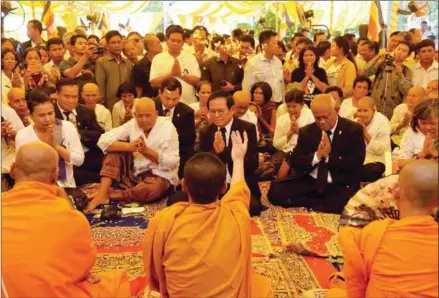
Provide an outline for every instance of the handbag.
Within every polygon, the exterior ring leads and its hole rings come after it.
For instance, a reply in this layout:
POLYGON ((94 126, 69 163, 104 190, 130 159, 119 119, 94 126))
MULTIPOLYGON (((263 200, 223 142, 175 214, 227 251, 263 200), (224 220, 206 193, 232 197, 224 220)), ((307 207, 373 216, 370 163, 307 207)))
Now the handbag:
POLYGON ((77 188, 64 188, 65 191, 67 195, 71 201, 76 210, 83 212, 83 211, 87 206, 89 202, 90 201, 86 195, 81 189, 77 188))

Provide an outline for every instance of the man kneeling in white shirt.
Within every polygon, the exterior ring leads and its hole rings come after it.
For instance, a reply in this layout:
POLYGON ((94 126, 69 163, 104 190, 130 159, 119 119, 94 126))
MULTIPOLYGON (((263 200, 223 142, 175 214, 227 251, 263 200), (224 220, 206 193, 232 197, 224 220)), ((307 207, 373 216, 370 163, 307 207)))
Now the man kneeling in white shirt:
POLYGON ((122 125, 102 135, 98 141, 98 145, 106 155, 103 162, 101 173, 101 181, 99 190, 87 207, 86 211, 91 211, 100 205, 109 203, 109 199, 114 200, 151 202, 164 196, 172 187, 178 184, 179 149, 178 134, 173 124, 165 117, 159 117, 153 100, 149 98, 140 98, 134 104, 134 118, 122 125), (115 180, 123 190, 109 190, 115 180))
POLYGON ((100 93, 98 85, 94 83, 86 83, 82 88, 81 96, 85 103, 86 107, 95 112, 97 123, 107 132, 112 129, 112 119, 110 111, 107 108, 100 104, 97 104, 97 102, 100 98, 100 93))
POLYGON ((53 147, 57 152, 59 156, 59 170, 57 184, 61 187, 76 188, 76 183, 74 177, 74 171, 73 166, 79 167, 83 164, 85 156, 81 143, 78 131, 74 125, 68 121, 60 120, 55 118, 55 109, 51 98, 44 92, 39 90, 35 90, 30 93, 28 100, 28 106, 32 119, 34 123, 18 131, 15 141, 16 151, 24 144, 35 141, 41 141, 46 143, 53 147))
POLYGON ((285 95, 285 102, 288 113, 279 117, 276 124, 273 141, 273 146, 279 151, 274 154, 272 158, 275 173, 277 173, 281 165, 285 158, 296 146, 299 132, 299 129, 315 121, 314 117, 311 111, 305 104, 303 91, 294 88, 285 95))
POLYGON ((370 97, 362 97, 357 104, 356 120, 363 126, 363 133, 366 145, 366 154, 365 163, 362 169, 361 178, 361 182, 373 182, 381 178, 385 170, 385 151, 391 151, 390 131, 391 131, 389 119, 381 113, 376 111, 376 108, 374 99, 370 97))

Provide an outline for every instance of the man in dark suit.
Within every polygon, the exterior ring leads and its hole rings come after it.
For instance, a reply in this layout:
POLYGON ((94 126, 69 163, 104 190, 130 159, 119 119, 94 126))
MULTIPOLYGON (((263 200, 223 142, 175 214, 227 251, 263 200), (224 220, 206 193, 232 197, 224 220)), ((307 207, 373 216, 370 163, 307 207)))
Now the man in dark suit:
POLYGON ((254 124, 235 118, 234 117, 235 110, 233 97, 229 96, 227 92, 223 91, 217 91, 212 94, 207 102, 210 118, 214 122, 200 131, 200 152, 210 152, 215 154, 227 165, 227 177, 226 182, 230 184, 230 179, 233 167, 233 162, 231 156, 232 143, 230 137, 232 131, 239 131, 242 137, 245 132, 248 137, 248 147, 244 162, 245 172, 245 180, 251 192, 250 213, 252 216, 260 214, 262 207, 260 200, 261 194, 255 172, 258 167, 258 156, 257 147, 256 128, 254 124))
POLYGON ((23 54, 26 49, 32 47, 32 48, 37 46, 41 44, 45 44, 45 41, 43 40, 41 35, 43 30, 42 24, 40 21, 36 20, 30 20, 27 25, 27 35, 31 39, 27 41, 20 44, 19 45, 18 54, 19 52, 20 57, 23 57, 23 54))
POLYGON ((74 171, 75 181, 78 186, 89 183, 98 183, 100 180, 100 171, 102 166, 103 152, 97 147, 97 143, 100 137, 104 132, 103 128, 97 122, 95 113, 84 106, 85 105, 78 104, 79 90, 78 84, 74 79, 64 78, 57 82, 56 88, 58 100, 55 106, 55 118, 62 120, 71 121, 77 127, 81 142, 83 146, 85 157, 84 164, 80 167, 75 167, 74 171))
POLYGON ((182 93, 182 85, 176 78, 170 78, 163 81, 159 91, 159 97, 154 99, 157 111, 159 116, 171 117, 172 122, 177 130, 179 143, 180 164, 178 174, 181 179, 183 176, 183 170, 185 164, 194 153, 194 145, 196 137, 194 114, 194 110, 187 105, 179 101, 182 93))
POLYGON ((329 94, 322 94, 314 98, 311 105, 311 109, 315 118, 315 122, 304 127, 300 130, 297 144, 290 156, 289 163, 294 172, 291 178, 276 181, 272 184, 267 198, 274 204, 286 207, 306 207, 318 211, 330 213, 341 213, 345 205, 360 187, 360 174, 365 158, 365 144, 361 125, 352 121, 337 116, 334 99, 329 94))

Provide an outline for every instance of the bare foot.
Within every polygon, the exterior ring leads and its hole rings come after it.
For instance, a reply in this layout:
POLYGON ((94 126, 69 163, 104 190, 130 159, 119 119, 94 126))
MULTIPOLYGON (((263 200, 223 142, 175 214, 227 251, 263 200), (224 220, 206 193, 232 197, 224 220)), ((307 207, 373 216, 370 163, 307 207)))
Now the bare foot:
POLYGON ((110 190, 109 195, 109 199, 114 200, 122 200, 123 196, 122 195, 122 190, 114 189, 115 190, 110 190))
POLYGON ((85 210, 85 212, 90 212, 94 210, 97 207, 101 205, 109 204, 109 197, 107 193, 105 193, 98 191, 94 196, 87 206, 87 207, 85 210))

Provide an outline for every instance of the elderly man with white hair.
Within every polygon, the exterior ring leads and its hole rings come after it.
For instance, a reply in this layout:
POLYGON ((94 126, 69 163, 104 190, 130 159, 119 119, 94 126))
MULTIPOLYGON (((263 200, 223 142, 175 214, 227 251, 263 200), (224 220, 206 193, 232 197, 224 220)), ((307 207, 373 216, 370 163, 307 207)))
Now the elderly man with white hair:
POLYGON ((391 147, 390 134, 391 130, 390 123, 387 117, 376 110, 376 106, 373 98, 369 97, 364 97, 357 103, 356 121, 363 126, 363 133, 366 146, 366 156, 365 163, 362 169, 361 176, 361 182, 373 182, 381 178, 385 170, 385 152, 391 152, 391 147))
POLYGON ((295 179, 280 180, 273 183, 268 194, 268 198, 273 204, 285 207, 306 207, 317 211, 329 213, 341 213, 348 200, 360 187, 360 174, 365 158, 365 144, 362 125, 338 116, 335 101, 330 94, 320 94, 315 97, 311 104, 311 110, 316 121, 304 127, 299 132, 297 144, 288 158, 289 164, 295 173, 295 179))

